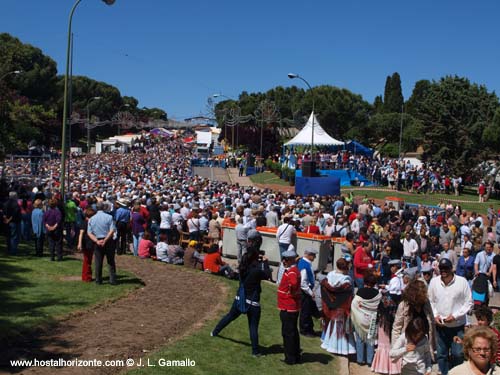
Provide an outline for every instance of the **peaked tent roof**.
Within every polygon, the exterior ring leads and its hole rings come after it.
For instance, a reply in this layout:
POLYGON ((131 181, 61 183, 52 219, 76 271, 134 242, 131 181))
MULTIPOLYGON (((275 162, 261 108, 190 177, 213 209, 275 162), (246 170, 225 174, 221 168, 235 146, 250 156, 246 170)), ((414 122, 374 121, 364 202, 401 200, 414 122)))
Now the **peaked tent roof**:
POLYGON ((326 133, 326 131, 322 128, 313 112, 312 112, 306 124, 298 134, 292 139, 285 144, 285 146, 302 145, 311 145, 312 131, 313 117, 314 119, 314 146, 320 146, 335 145, 339 146, 344 144, 344 142, 335 139, 326 133))

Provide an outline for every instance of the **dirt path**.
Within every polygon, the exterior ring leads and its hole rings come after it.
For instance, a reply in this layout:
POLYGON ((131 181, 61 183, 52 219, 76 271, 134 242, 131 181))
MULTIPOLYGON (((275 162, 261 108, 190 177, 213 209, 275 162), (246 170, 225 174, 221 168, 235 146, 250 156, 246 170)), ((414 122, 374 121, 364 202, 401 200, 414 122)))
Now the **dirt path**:
MULTIPOLYGON (((120 270, 130 271, 143 281, 144 286, 117 301, 101 305, 75 314, 59 323, 50 330, 45 329, 24 338, 8 348, 0 346, 0 356, 3 366, 4 361, 10 359, 33 359, 44 360, 51 359, 114 360, 132 358, 136 360, 185 335, 202 326, 205 321, 219 315, 223 307, 228 291, 226 286, 209 275, 198 271, 182 269, 178 266, 173 266, 127 256, 117 257, 118 276, 120 270)), ((32 367, 22 370, 10 371, 25 374, 113 374, 122 371, 124 367, 113 367, 91 368, 87 367, 58 369, 39 367, 32 367)), ((96 293, 100 289, 96 285, 96 293)))

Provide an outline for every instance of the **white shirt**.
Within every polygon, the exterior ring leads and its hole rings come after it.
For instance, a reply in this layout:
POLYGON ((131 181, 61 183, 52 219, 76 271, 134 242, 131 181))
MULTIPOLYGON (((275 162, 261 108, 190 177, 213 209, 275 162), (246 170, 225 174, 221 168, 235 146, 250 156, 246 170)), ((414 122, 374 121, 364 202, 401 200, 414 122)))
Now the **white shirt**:
POLYGON ((170 229, 172 225, 172 216, 168 210, 165 210, 160 212, 160 216, 161 220, 160 225, 160 229, 170 229))
POLYGON ((414 239, 410 238, 409 242, 406 238, 402 241, 404 253, 405 258, 406 257, 410 257, 416 254, 418 250, 418 244, 414 239))
POLYGON ((200 223, 198 218, 190 218, 187 222, 189 233, 200 231, 200 223))
POLYGON ((466 324, 466 313, 472 308, 473 304, 471 290, 467 281, 464 277, 454 275, 452 281, 447 285, 444 284, 441 277, 436 277, 431 280, 428 289, 428 293, 434 316, 435 317, 442 317, 443 319, 451 315, 456 319, 448 323, 443 323, 447 327, 458 327, 466 324))
POLYGON ((351 231, 357 234, 359 234, 360 230, 360 223, 358 219, 356 217, 351 224, 351 231))
POLYGON ((293 225, 284 223, 278 227, 276 234, 276 237, 279 243, 282 243, 289 244, 292 242, 292 238, 296 231, 295 227, 293 225))
POLYGON ((390 294, 401 295, 403 287, 402 275, 401 274, 391 278, 388 285, 387 285, 386 289, 390 294))
MULTIPOLYGON (((307 271, 306 269, 302 269, 301 272, 301 287, 302 291, 303 291, 311 296, 313 295, 313 292, 309 285, 307 273, 307 271)), ((302 258, 311 265, 312 265, 312 262, 308 259, 304 257, 302 258)))

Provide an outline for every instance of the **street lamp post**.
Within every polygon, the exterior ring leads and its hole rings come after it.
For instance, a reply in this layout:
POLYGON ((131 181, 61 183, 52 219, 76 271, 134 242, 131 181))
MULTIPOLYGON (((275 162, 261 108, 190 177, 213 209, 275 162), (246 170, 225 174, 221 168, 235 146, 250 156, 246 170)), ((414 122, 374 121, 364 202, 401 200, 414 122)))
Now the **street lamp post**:
POLYGON ((315 172, 315 167, 314 146, 314 138, 315 116, 315 98, 314 91, 310 84, 304 78, 297 74, 291 73, 289 73, 288 76, 291 79, 299 79, 303 81, 307 86, 311 92, 312 96, 312 114, 313 112, 312 121, 311 143, 311 168, 314 175, 315 172))
MULTIPOLYGON (((124 104, 121 106, 120 105, 119 111, 124 107, 130 107, 130 104, 126 103, 124 104)), ((121 135, 121 123, 118 123, 118 135, 121 135)))
MULTIPOLYGON (((227 96, 220 93, 217 93, 212 95, 213 98, 216 98, 220 97, 225 98, 229 100, 235 100, 232 98, 227 96)), ((228 124, 224 123, 224 139, 226 143, 227 141, 227 125, 228 124)), ((232 129, 233 133, 232 140, 232 146, 233 150, 232 150, 234 153, 234 129, 232 129)))
MULTIPOLYGON (((64 80, 63 114, 62 122, 61 149, 61 156, 60 179, 60 190, 63 200, 65 196, 65 180, 66 158, 66 131, 68 111, 68 81, 70 62, 71 40, 72 18, 75 11, 77 7, 82 0, 76 0, 76 1, 70 11, 69 18, 67 39, 66 58, 66 64, 64 80)), ((108 5, 112 5, 116 0, 101 0, 108 5)))
POLYGON ((87 102, 86 111, 87 109, 87 153, 90 153, 90 147, 91 143, 90 138, 90 111, 89 106, 92 100, 99 100, 103 97, 97 96, 89 99, 87 102))
POLYGON ((16 75, 22 73, 22 71, 20 70, 13 70, 15 71, 11 71, 6 73, 0 77, 0 81, 1 81, 6 77, 11 74, 15 74, 16 75))

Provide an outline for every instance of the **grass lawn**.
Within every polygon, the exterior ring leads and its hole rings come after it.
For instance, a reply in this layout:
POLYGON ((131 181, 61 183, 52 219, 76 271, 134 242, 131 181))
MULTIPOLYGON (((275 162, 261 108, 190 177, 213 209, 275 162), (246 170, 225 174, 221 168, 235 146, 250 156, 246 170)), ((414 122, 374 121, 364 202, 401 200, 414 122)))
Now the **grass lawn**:
POLYGON ((268 171, 264 171, 266 172, 259 173, 249 176, 250 180, 254 183, 261 184, 274 184, 278 185, 289 186, 289 183, 286 181, 281 179, 275 174, 268 171))
MULTIPOLYGON (((98 288, 94 283, 85 283, 81 281, 81 273, 82 261, 66 257, 62 262, 51 262, 49 257, 40 258, 26 255, 6 256, 6 238, 0 236, 0 339, 12 337, 41 325, 49 325, 67 314, 107 301, 117 299, 133 289, 142 285, 140 280, 131 274, 120 271, 119 276, 119 284, 115 286, 104 284, 98 288)), ((26 244, 21 244, 19 250, 21 254, 29 249, 33 254, 33 247, 26 244)))
MULTIPOLYGON (((231 291, 227 301, 227 310, 215 320, 210 322, 199 331, 188 337, 184 338, 152 355, 149 359, 149 364, 158 364, 158 359, 173 360, 181 360, 188 358, 195 361, 195 367, 176 367, 170 370, 176 374, 267 374, 305 374, 309 373, 322 374, 329 374, 336 373, 336 363, 333 356, 320 348, 320 338, 301 338, 301 346, 303 350, 303 363, 299 365, 289 366, 279 360, 284 359, 279 312, 276 307, 276 286, 268 283, 263 283, 263 292, 261 296, 262 312, 259 329, 259 337, 260 345, 267 356, 258 358, 252 358, 247 319, 245 315, 241 316, 222 331, 219 337, 211 337, 210 333, 222 316, 228 312, 237 289, 237 282, 226 281, 231 291)), ((164 367, 147 367, 147 362, 143 360, 144 367, 131 372, 136 375, 162 374, 169 370, 164 367)), ((193 301, 193 308, 203 309, 203 306, 195 307, 197 301, 193 301)), ((315 329, 319 330, 319 323, 315 322, 315 329)))
POLYGON ((484 203, 479 203, 477 194, 469 190, 465 190, 464 194, 459 196, 442 194, 416 194, 402 193, 397 191, 379 190, 376 188, 365 189, 361 188, 356 188, 352 189, 348 188, 341 188, 341 192, 345 194, 351 190, 355 196, 360 196, 364 197, 366 195, 371 198, 380 199, 384 199, 389 196, 400 197, 404 199, 407 203, 438 205, 441 200, 445 202, 463 201, 457 203, 464 209, 470 212, 475 211, 481 214, 486 215, 490 203, 497 210, 500 205, 500 200, 492 199, 484 203))

